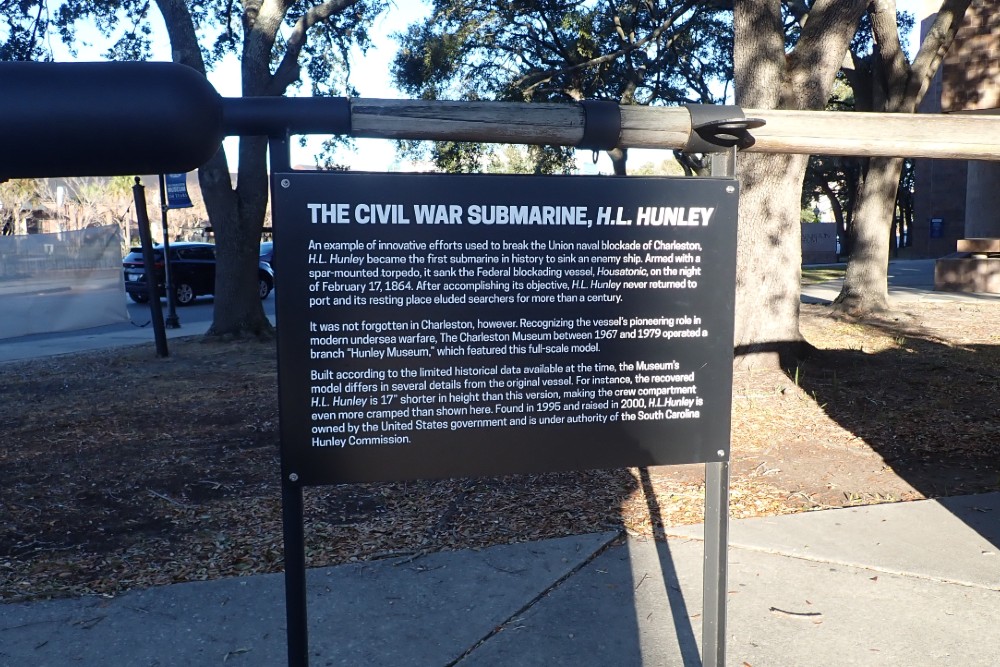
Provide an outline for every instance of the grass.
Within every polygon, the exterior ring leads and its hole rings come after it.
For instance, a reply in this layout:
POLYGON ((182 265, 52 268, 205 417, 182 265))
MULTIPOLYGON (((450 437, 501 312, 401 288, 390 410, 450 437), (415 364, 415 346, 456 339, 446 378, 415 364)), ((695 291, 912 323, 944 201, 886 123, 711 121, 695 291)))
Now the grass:
POLYGON ((845 265, 828 265, 826 266, 819 266, 803 267, 801 281, 803 285, 811 285, 844 278, 845 269, 845 265))

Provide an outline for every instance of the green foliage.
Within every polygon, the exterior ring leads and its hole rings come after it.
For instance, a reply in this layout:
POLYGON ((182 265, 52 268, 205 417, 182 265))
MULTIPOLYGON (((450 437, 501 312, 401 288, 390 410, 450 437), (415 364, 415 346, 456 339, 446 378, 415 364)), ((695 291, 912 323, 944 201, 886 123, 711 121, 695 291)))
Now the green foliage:
MULTIPOLYGON (((188 0, 183 6, 184 12, 175 12, 169 17, 152 15, 158 5, 148 0, 108 0, 100 2, 73 0, 51 3, 46 0, 0 0, 0 60, 51 60, 52 54, 49 46, 53 37, 62 40, 74 56, 79 45, 78 30, 83 23, 91 23, 109 44, 102 57, 117 61, 144 60, 151 56, 153 30, 151 21, 167 20, 174 23, 167 31, 184 29, 183 23, 188 20, 199 40, 198 48, 206 69, 211 70, 229 53, 245 58, 246 26, 252 25, 260 3, 229 0, 188 0)), ((299 73, 305 71, 314 94, 349 94, 353 92, 348 83, 350 49, 357 45, 363 52, 370 44, 367 27, 386 6, 385 0, 348 1, 339 11, 323 2, 300 0, 285 2, 281 31, 269 52, 256 52, 273 75, 285 57, 290 55, 295 62, 290 69, 295 75, 290 81, 281 80, 280 94, 290 85, 300 85, 299 73), (306 36, 283 38, 295 34, 298 29, 306 36)))
POLYGON ((452 173, 474 173, 480 171, 480 167, 485 151, 485 144, 471 144, 459 142, 436 142, 433 157, 435 163, 443 170, 452 173))
POLYGON ((50 26, 45 0, 0 0, 0 61, 26 61, 51 59, 45 42, 50 26))
POLYGON ((16 212, 23 207, 29 207, 35 205, 40 199, 44 183, 38 179, 11 179, 0 183, 0 211, 4 210, 16 212))
POLYGON ((412 96, 437 99, 485 99, 531 101, 564 101, 584 99, 611 99, 642 104, 716 101, 707 84, 731 79, 731 28, 724 13, 708 9, 700 3, 672 1, 661 3, 582 3, 576 0, 551 0, 547 2, 467 0, 439 0, 427 22, 411 26, 401 38, 402 47, 394 63, 393 75, 398 86, 412 96))
POLYGON ((150 4, 148 0, 120 0, 95 3, 67 0, 55 6, 53 23, 60 36, 70 49, 75 52, 76 42, 76 29, 80 21, 91 21, 100 33, 112 42, 103 56, 109 60, 130 61, 144 60, 150 58, 152 29, 149 23, 150 4))
POLYGON ((657 162, 647 162, 642 164, 635 168, 631 169, 629 173, 636 176, 684 176, 684 170, 677 161, 673 160, 664 160, 657 162))
POLYGON ((491 147, 483 171, 490 173, 523 174, 570 174, 574 165, 572 149, 550 146, 536 146, 499 145, 491 147))
MULTIPOLYGON (((532 1, 438 0, 430 17, 398 36, 402 45, 392 67, 395 84, 410 96, 425 99, 485 100, 544 102, 567 102, 588 99, 609 99, 625 104, 715 103, 725 96, 731 75, 732 31, 728 14, 691 0, 670 0, 659 3, 562 0, 532 1)), ((566 169, 565 152, 539 152, 537 170, 566 169)), ((456 160, 453 149, 430 150, 440 168, 468 168, 470 160, 456 160)))

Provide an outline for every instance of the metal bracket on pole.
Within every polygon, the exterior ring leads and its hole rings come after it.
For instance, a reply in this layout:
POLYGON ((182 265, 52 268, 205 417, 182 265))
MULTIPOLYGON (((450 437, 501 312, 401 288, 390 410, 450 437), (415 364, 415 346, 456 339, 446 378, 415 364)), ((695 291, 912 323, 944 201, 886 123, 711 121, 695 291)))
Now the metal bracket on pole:
POLYGON ((613 101, 599 100, 586 100, 579 103, 584 113, 584 122, 583 135, 575 148, 592 150, 595 154, 600 151, 610 150, 619 146, 622 129, 621 111, 618 103, 613 101))
POLYGON ((741 107, 734 105, 685 105, 691 117, 691 131, 687 143, 683 149, 684 153, 716 153, 732 147, 742 150, 753 146, 755 141, 749 130, 764 126, 765 120, 757 118, 746 118, 741 107))

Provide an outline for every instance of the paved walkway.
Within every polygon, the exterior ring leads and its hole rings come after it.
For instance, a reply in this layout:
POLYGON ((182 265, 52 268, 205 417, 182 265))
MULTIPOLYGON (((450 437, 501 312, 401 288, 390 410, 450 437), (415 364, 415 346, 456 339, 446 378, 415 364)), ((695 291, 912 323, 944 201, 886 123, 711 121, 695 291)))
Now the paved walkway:
MULTIPOLYGON (((934 291, 934 259, 924 260, 896 260, 889 263, 888 286, 890 301, 913 303, 968 302, 1000 302, 1000 294, 992 294, 934 291)), ((802 301, 808 303, 830 303, 838 296, 843 284, 842 278, 817 284, 802 286, 802 301)))
MULTIPOLYGON (((413 561, 393 560, 312 570, 309 574, 310 652, 312 665, 473 666, 570 666, 579 667, 700 665, 702 566, 701 528, 672 529, 666 544, 634 539, 619 544, 616 533, 586 535, 472 551, 437 553, 413 561)), ((825 666, 994 667, 1000 663, 1000 493, 944 500, 882 505, 732 522, 729 553, 727 665, 737 666, 825 666)), ((0 664, 14 666, 281 665, 286 655, 282 577, 270 575, 167 586, 132 592, 114 599, 92 598, 0 605, 0 664)))

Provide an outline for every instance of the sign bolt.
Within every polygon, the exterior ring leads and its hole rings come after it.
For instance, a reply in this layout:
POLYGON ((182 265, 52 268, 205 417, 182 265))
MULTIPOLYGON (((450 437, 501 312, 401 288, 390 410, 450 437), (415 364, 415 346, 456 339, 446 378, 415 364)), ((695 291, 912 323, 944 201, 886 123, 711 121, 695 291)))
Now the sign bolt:
POLYGON ((280 183, 281 187, 286 189, 290 187, 290 180, 288 179, 282 179, 280 183))
POLYGON ((717 455, 720 457, 724 457, 725 455, 725 451, 720 449, 720 450, 717 451, 717 455))
POLYGON ((293 482, 297 482, 299 478, 299 477, 296 473, 293 473, 289 474, 289 481, 293 482))

